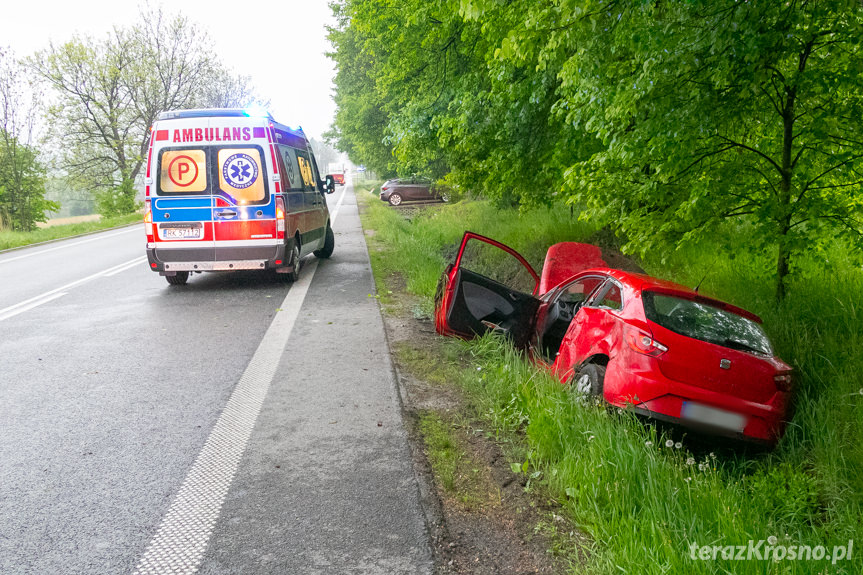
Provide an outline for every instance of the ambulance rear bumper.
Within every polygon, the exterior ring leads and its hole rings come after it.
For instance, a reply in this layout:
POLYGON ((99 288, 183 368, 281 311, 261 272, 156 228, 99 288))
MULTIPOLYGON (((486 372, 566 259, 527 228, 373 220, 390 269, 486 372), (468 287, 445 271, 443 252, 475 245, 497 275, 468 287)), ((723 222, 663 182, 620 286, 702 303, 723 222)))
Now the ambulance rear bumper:
POLYGON ((168 249, 148 248, 146 251, 149 264, 152 271, 173 275, 177 271, 217 271, 274 269, 288 266, 284 256, 288 252, 285 245, 271 245, 258 247, 226 247, 208 248, 168 249))

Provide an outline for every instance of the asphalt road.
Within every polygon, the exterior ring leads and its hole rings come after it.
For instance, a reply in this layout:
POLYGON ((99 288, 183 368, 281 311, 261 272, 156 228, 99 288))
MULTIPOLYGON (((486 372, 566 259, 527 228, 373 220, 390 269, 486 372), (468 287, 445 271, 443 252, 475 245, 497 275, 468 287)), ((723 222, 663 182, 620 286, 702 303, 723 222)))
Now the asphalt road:
POLYGON ((299 282, 292 286, 254 272, 195 275, 186 286, 170 286, 143 261, 143 228, 136 227, 0 254, 0 574, 238 573, 431 573, 431 556, 383 329, 353 191, 329 196, 337 244, 331 260, 307 259, 299 282))

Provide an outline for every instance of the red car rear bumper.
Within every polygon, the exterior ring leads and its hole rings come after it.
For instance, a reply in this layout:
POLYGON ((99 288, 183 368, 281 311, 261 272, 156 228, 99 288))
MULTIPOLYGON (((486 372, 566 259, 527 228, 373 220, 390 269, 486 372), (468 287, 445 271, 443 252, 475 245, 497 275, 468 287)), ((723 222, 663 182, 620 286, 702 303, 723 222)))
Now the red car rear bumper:
POLYGON ((619 368, 619 362, 613 361, 608 365, 604 384, 605 398, 608 403, 623 408, 631 407, 638 413, 649 417, 674 423, 691 429, 760 444, 775 445, 784 432, 789 400, 787 393, 777 391, 764 403, 750 401, 731 395, 664 378, 658 369, 639 371, 619 368))

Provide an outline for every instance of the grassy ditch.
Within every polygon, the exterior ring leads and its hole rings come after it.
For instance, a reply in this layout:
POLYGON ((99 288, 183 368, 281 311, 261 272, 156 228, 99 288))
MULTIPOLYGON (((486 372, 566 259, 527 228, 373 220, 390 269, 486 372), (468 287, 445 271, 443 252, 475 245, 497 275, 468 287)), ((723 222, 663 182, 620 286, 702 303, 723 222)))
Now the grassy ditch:
MULTIPOLYGON (((667 436, 667 432, 623 413, 577 402, 556 380, 536 370, 502 340, 491 336, 472 342, 440 341, 449 362, 457 356, 461 369, 442 368, 450 385, 456 385, 467 398, 472 415, 511 444, 512 471, 527 479, 527 489, 538 489, 558 502, 564 514, 593 541, 578 573, 863 573, 863 551, 852 548, 851 560, 832 557, 850 540, 863 547, 863 358, 863 274, 836 247, 821 260, 802 263, 786 301, 779 307, 772 300, 773 286, 752 257, 732 259, 705 245, 641 263, 649 273, 693 286, 709 271, 700 290, 760 313, 781 357, 795 365, 799 390, 796 418, 776 451, 764 455, 717 450, 667 436), (692 545, 709 546, 707 559, 692 559, 692 545), (743 561, 730 546, 747 546, 743 561), (825 558, 816 561, 818 546, 825 546, 825 558), (810 559, 792 559, 799 553, 810 559)), ((409 221, 380 203, 368 202, 363 225, 375 233, 367 239, 380 292, 407 290, 415 300, 415 315, 430 315, 436 282, 466 228, 487 235, 517 248, 538 270, 548 246, 562 240, 586 241, 596 230, 570 217, 568 209, 529 212, 497 209, 484 202, 466 202, 436 207, 409 221)))
POLYGON ((53 226, 34 230, 30 232, 21 232, 5 230, 0 230, 0 250, 15 248, 48 241, 62 239, 70 237, 99 231, 119 226, 141 222, 143 217, 136 213, 93 221, 53 226))

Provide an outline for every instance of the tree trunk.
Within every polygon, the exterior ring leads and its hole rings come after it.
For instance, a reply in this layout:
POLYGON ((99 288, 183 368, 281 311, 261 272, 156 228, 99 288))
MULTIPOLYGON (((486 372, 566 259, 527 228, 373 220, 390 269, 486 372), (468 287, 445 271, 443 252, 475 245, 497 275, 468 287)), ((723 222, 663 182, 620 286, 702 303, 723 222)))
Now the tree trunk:
POLYGON ((777 302, 782 302, 786 296, 787 290, 786 280, 789 273, 790 251, 787 245, 787 231, 780 237, 777 262, 777 271, 776 298, 777 302))

